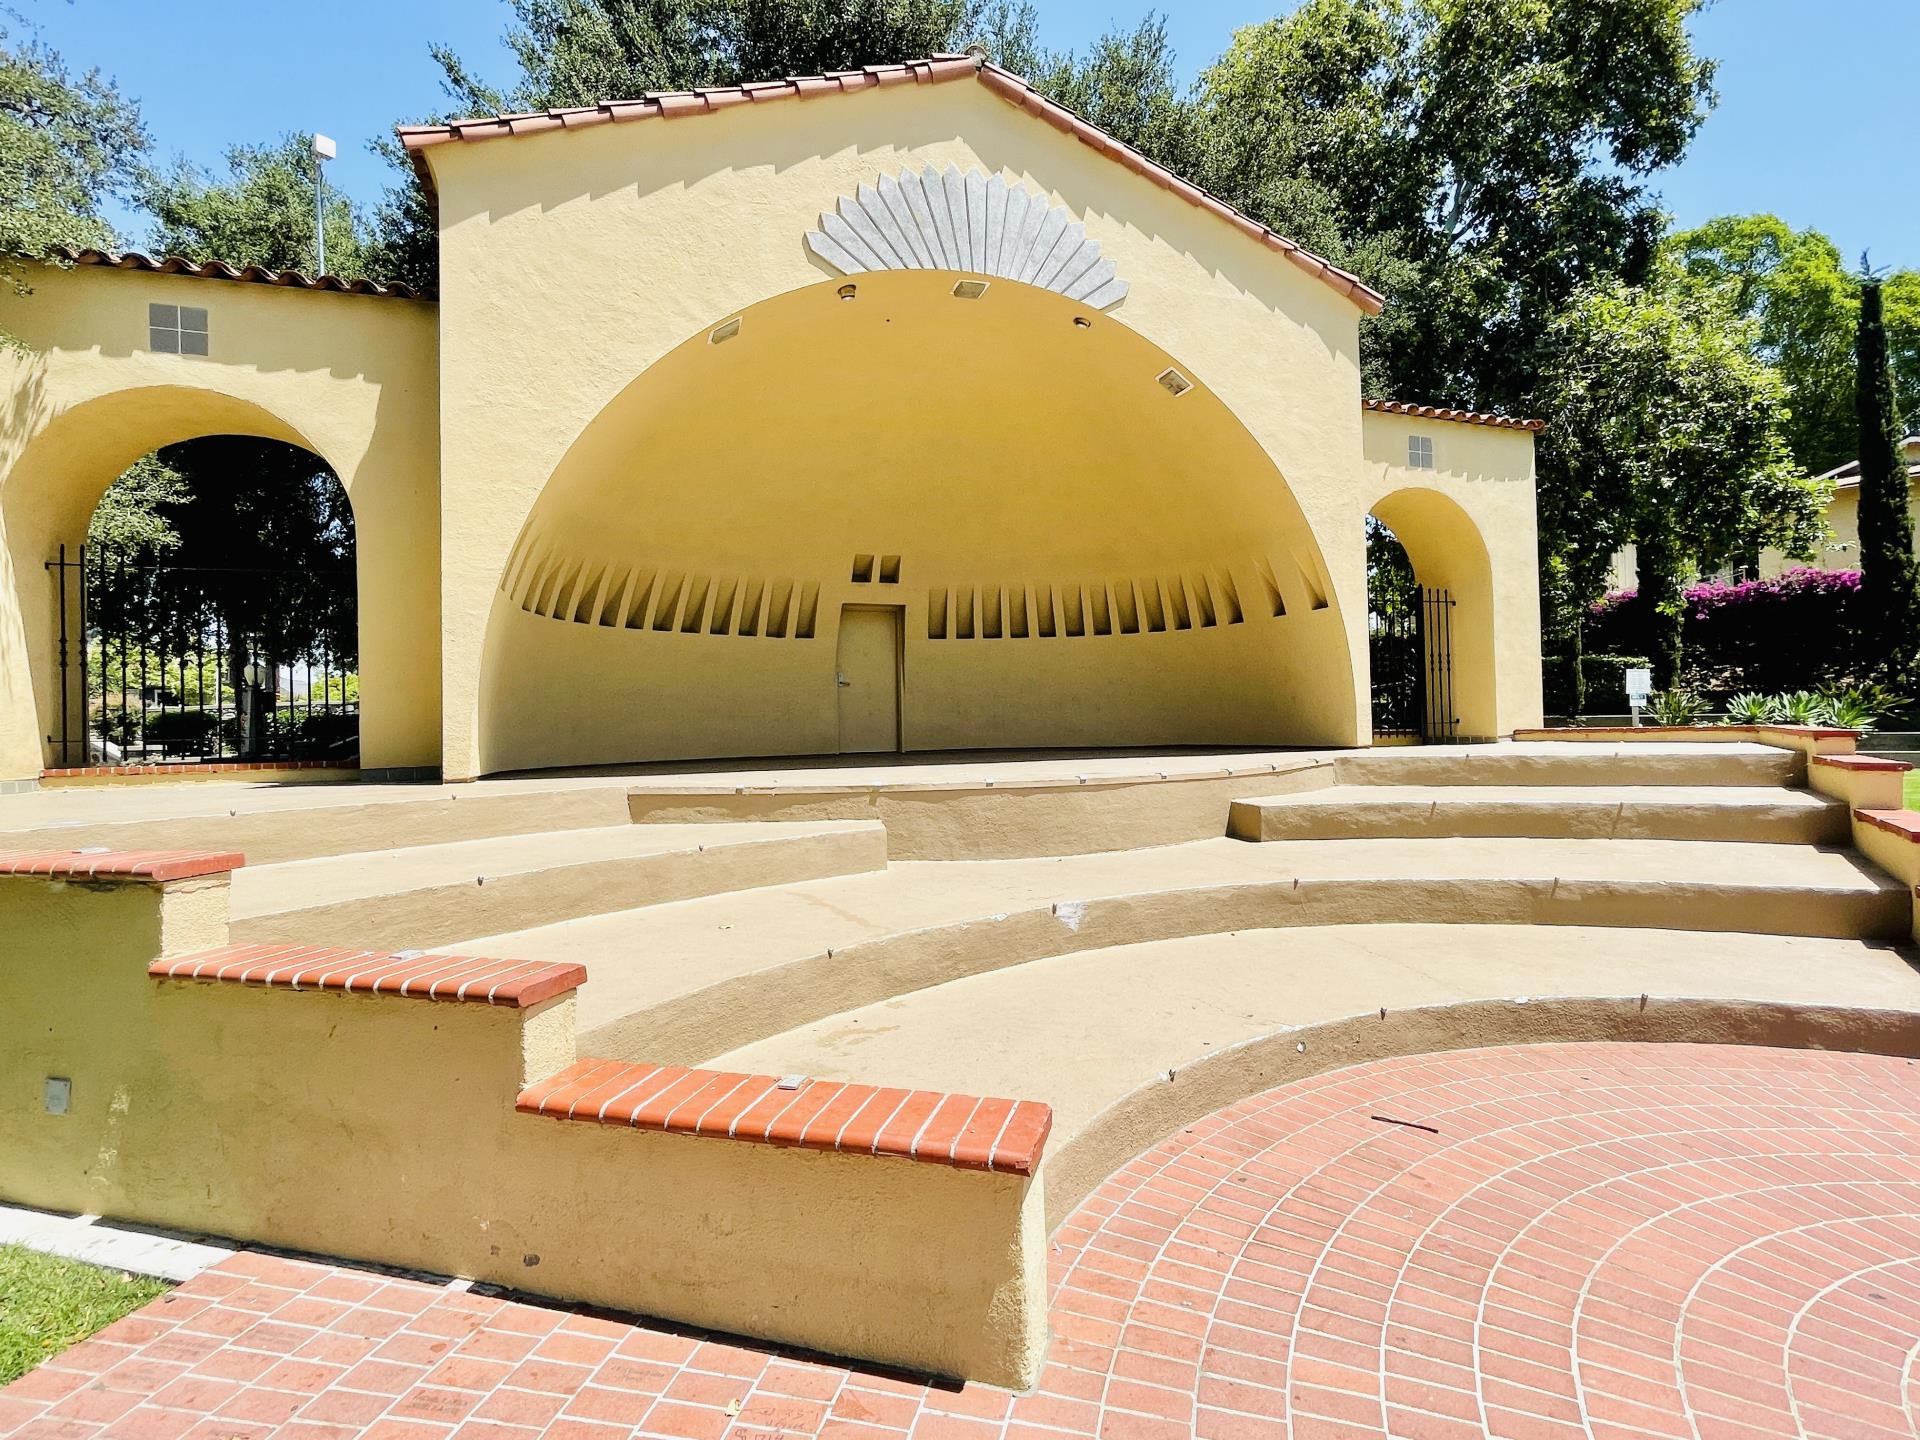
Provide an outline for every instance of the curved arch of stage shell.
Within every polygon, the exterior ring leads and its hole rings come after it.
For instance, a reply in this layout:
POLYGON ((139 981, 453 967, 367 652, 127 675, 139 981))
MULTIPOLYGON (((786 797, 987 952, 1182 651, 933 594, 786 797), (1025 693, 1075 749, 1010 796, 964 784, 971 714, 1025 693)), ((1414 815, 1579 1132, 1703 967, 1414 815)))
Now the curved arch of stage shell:
POLYGON ((1108 314, 1033 286, 937 271, 897 271, 824 281, 715 319, 624 389, 579 436, 545 486, 515 544, 491 604, 480 698, 482 770, 857 750, 1339 743, 1353 733, 1354 669, 1322 555, 1281 473, 1236 416, 1178 361, 1108 314))

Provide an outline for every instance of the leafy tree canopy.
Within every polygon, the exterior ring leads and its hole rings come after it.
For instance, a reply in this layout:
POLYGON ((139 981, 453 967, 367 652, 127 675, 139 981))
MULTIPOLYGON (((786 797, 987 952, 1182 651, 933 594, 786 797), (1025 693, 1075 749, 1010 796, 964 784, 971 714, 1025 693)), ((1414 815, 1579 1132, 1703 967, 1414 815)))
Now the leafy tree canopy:
POLYGON ((1209 184, 1283 233, 1338 231, 1328 249, 1389 290, 1391 317, 1369 329, 1368 344, 1380 384, 1438 402, 1496 408, 1525 406, 1550 318, 1585 285, 1611 277, 1643 279, 1663 220, 1645 186, 1646 178, 1678 161, 1713 102, 1713 63, 1695 55, 1684 27, 1703 0, 1309 0, 1288 16, 1243 29, 1201 80, 1209 184))
MULTIPOLYGON (((227 177, 218 180, 181 159, 166 171, 148 175, 142 187, 142 200, 153 217, 150 245, 159 253, 312 272, 316 269, 315 218, 316 165, 307 135, 288 132, 270 144, 233 146, 225 154, 227 177)), ((325 222, 327 269, 334 274, 356 278, 366 274, 368 258, 355 208, 345 193, 328 189, 325 222)))
POLYGON ((186 477, 153 452, 132 464, 102 495, 90 520, 86 543, 138 555, 146 559, 156 558, 179 548, 181 539, 169 516, 193 499, 186 477))
MULTIPOLYGON (((1859 285, 1830 239, 1814 230, 1795 231, 1773 214, 1722 217, 1672 236, 1664 247, 1688 283, 1711 290, 1737 313, 1753 322, 1757 355, 1779 370, 1787 386, 1792 414, 1786 432, 1795 459, 1811 473, 1822 473, 1857 456, 1855 339, 1859 323, 1859 285)), ((1896 414, 1909 426, 1920 425, 1920 271, 1899 271, 1885 278, 1883 289, 1896 414)))
POLYGON ((521 73, 505 90, 490 86, 446 46, 434 49, 449 95, 468 114, 583 105, 660 90, 677 90, 841 69, 926 55, 951 48, 980 14, 975 0, 513 0, 514 22, 506 37, 521 73))
POLYGON ((345 490, 324 460, 299 447, 257 437, 216 435, 165 447, 132 466, 105 493, 90 523, 88 543, 109 548, 130 568, 164 559, 166 569, 156 574, 132 570, 102 588, 96 622, 106 633, 134 633, 175 647, 190 644, 217 626, 236 642, 246 636, 267 656, 284 661, 320 650, 349 667, 355 652, 354 528, 345 490))
MULTIPOLYGON (((100 211, 105 200, 132 191, 148 139, 136 105, 96 71, 74 75, 56 53, 42 45, 11 8, 0 4, 0 279, 20 293, 27 288, 27 276, 14 257, 47 255, 56 245, 111 248, 118 240, 100 211)), ((0 342, 13 343, 0 331, 0 342)))
POLYGON ((1786 446, 1786 391, 1777 373, 1753 355, 1750 325, 1714 296, 1663 270, 1648 287, 1606 282, 1582 290, 1547 329, 1547 355, 1536 397, 1548 426, 1540 438, 1539 495, 1543 580, 1550 627, 1564 637, 1582 605, 1601 590, 1611 554, 1630 542, 1638 547, 1642 594, 1649 594, 1666 643, 1655 652, 1656 685, 1670 684, 1677 665, 1681 589, 1695 567, 1709 571, 1764 545, 1804 557, 1820 536, 1825 489, 1798 470, 1786 446))

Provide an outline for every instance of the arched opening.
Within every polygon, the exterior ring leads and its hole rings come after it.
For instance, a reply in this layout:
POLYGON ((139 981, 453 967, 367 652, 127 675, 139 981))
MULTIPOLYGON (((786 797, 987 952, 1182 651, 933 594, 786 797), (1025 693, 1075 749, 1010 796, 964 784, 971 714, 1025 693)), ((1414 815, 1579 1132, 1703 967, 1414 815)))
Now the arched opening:
POLYGON ((217 435, 167 445, 140 458, 108 486, 91 513, 83 546, 58 561, 62 709, 57 748, 61 765, 300 761, 352 764, 358 753, 357 595, 354 520, 339 478, 320 456, 292 443, 247 435, 217 435))
POLYGON ((1286 481, 1244 425, 1196 376, 1117 319, 1033 286, 932 271, 886 271, 799 289, 714 321, 628 385, 578 437, 541 492, 501 574, 489 622, 480 689, 479 768, 484 771, 690 758, 988 749, 1350 744, 1356 731, 1349 651, 1324 562, 1286 481))
MULTIPOLYGON (((143 386, 109 392, 44 418, 7 472, 0 502, 6 540, 5 561, 18 609, 0 625, 0 775, 34 774, 44 767, 98 763, 88 752, 86 618, 81 613, 81 558, 99 502, 116 480, 147 456, 206 437, 278 442, 308 457, 291 473, 313 476, 324 471, 336 487, 346 478, 293 426, 257 404, 211 389, 182 386, 143 386)), ((317 702, 336 694, 338 709, 356 682, 315 677, 317 702)), ((109 694, 126 693, 138 711, 138 641, 128 647, 134 671, 124 692, 116 687, 109 694)), ((235 697, 218 695, 210 683, 204 703, 232 707, 235 697)), ((351 533, 353 521, 343 501, 336 506, 341 527, 351 533)), ((339 580, 358 596, 358 571, 351 568, 339 580)), ((274 711, 287 677, 276 678, 274 711)), ((193 695, 191 671, 180 679, 193 695)), ((366 617, 355 599, 355 622, 366 617)), ((169 677, 149 675, 163 689, 169 677)))
POLYGON ((1367 517, 1368 628, 1375 743, 1445 743, 1497 735, 1491 563, 1476 524, 1456 502, 1435 491, 1410 487, 1379 500, 1367 517))

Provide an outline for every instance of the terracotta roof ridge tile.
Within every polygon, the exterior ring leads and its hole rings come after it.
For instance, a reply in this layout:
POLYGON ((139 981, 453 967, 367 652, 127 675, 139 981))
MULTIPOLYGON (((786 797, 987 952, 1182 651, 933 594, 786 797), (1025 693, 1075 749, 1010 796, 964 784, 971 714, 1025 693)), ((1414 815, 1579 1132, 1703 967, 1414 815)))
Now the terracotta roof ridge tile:
POLYGON ((1387 400, 1363 399, 1363 408, 1374 412, 1501 428, 1523 429, 1537 433, 1545 429, 1545 421, 1515 417, 1489 412, 1481 412, 1387 400))
POLYGON ((433 298, 400 281, 380 283, 366 278, 348 278, 330 274, 311 276, 298 270, 273 268, 256 264, 239 265, 220 259, 197 261, 175 254, 156 256, 140 251, 59 245, 51 247, 46 256, 77 266, 91 266, 187 276, 388 298, 413 299, 433 298))
POLYGON ((582 126, 603 119, 639 119, 711 112, 713 96, 738 94, 754 102, 852 92, 889 83, 887 77, 910 77, 917 83, 936 83, 972 75, 999 97, 1036 116, 1181 199, 1224 220, 1339 292, 1368 314, 1379 314, 1385 298, 1354 274, 1341 269, 1181 177, 1075 113, 1040 94, 1026 79, 974 55, 942 52, 923 58, 850 70, 746 82, 735 87, 645 93, 639 99, 607 100, 568 109, 400 126, 396 132, 429 193, 435 186, 425 152, 434 146, 459 141, 471 142, 582 126))

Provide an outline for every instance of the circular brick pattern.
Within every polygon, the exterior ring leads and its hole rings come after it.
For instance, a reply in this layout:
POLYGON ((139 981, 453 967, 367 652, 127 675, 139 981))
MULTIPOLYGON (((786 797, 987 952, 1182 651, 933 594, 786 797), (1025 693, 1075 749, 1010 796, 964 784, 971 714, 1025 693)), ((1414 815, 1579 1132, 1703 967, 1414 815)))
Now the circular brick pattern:
POLYGON ((1874 1057, 1708 1046, 1588 1045, 1505 1048, 1366 1064, 1276 1089, 1197 1123, 1113 1175, 1053 1237, 1053 1351, 1034 1394, 946 1387, 705 1336, 311 1262, 242 1253, 0 1391, 0 1436, 129 1440, 342 1440, 625 1440, 629 1435, 754 1440, 801 1436, 1139 1440, 1380 1437, 1814 1437, 1853 1440, 1920 1436, 1920 1063, 1874 1057))
POLYGON ((1062 1230, 1051 1388, 1062 1365, 1104 1377, 1078 1421, 1092 1433, 1335 1436, 1913 1436, 1920 1433, 1920 1064, 1890 1059, 1724 1046, 1531 1046, 1367 1064, 1282 1088, 1210 1117, 1116 1174, 1062 1230))

